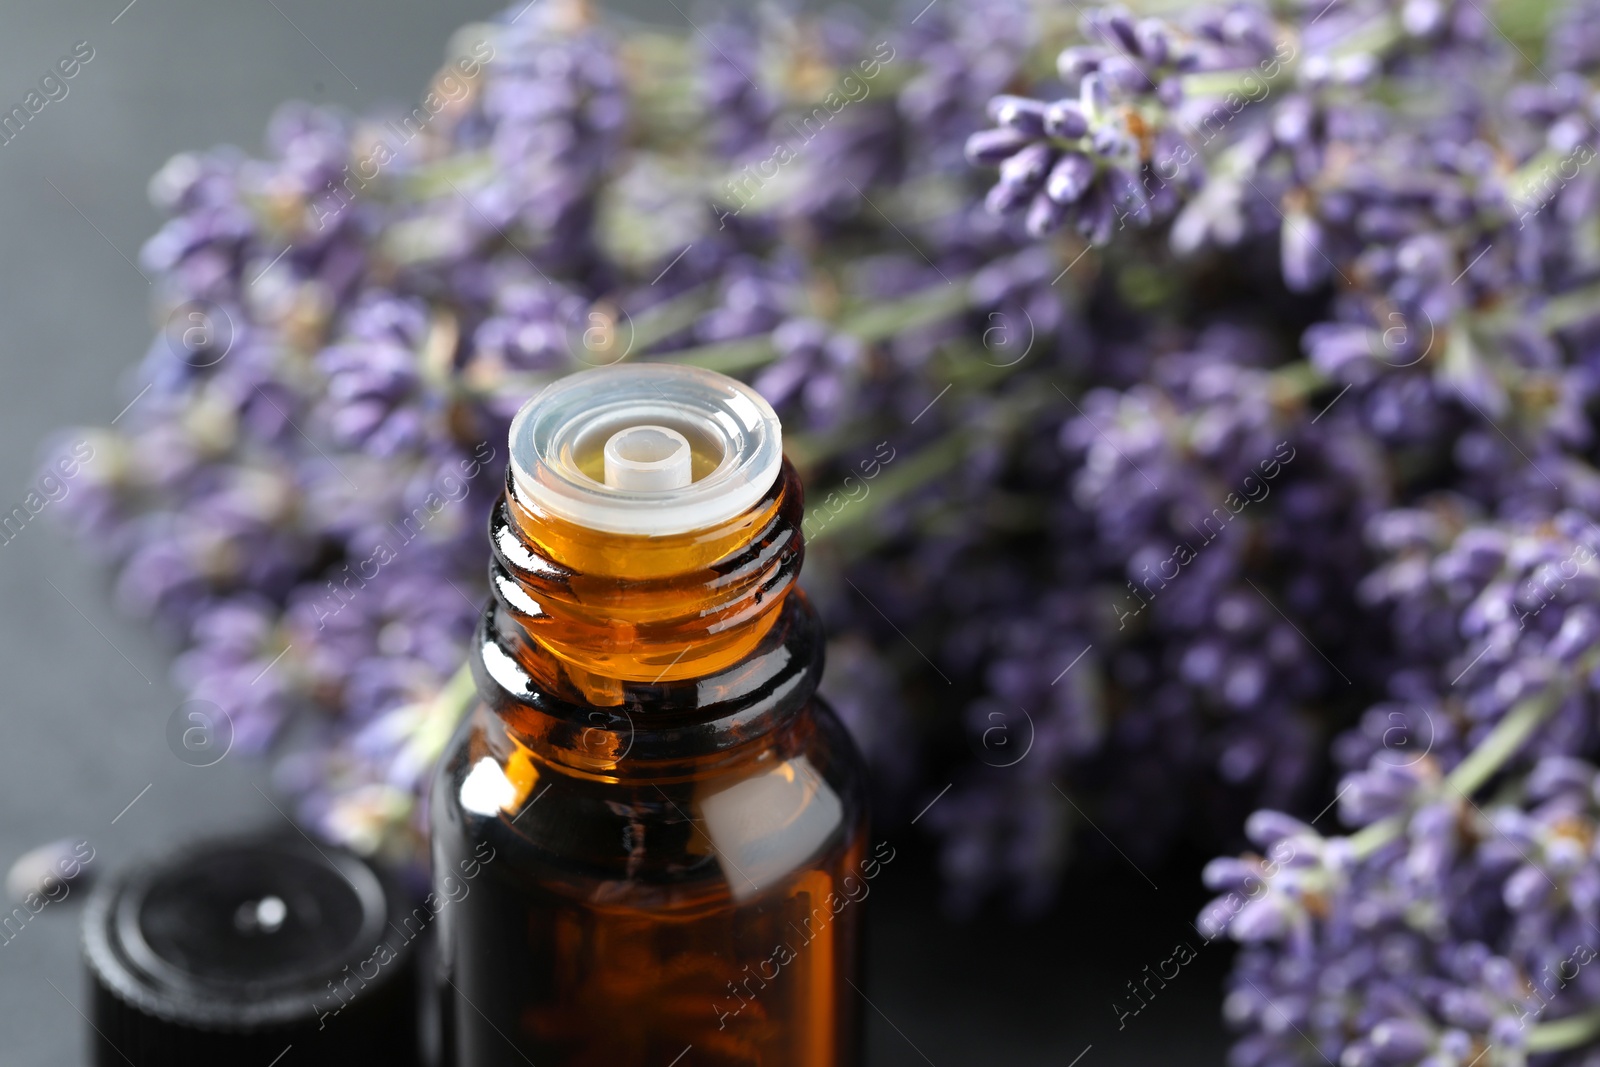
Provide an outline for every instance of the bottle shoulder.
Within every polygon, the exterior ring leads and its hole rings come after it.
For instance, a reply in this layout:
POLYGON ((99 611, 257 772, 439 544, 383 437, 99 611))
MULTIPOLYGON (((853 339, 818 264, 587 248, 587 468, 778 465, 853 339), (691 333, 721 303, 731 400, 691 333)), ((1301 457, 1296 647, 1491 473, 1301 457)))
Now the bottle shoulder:
POLYGON ((431 803, 437 865, 449 870, 460 855, 491 856, 498 873, 574 899, 653 907, 692 907, 750 900, 776 890, 856 849, 865 832, 867 813, 864 764, 846 730, 824 702, 812 697, 773 732, 732 758, 673 768, 672 775, 597 776, 543 761, 515 741, 501 715, 482 704, 462 723, 436 773, 431 803))

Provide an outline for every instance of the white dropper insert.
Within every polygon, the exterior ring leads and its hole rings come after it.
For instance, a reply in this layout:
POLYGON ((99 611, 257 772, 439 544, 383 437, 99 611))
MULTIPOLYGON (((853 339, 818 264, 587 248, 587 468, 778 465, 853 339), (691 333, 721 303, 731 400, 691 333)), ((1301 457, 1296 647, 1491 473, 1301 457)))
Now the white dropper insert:
POLYGON ((649 425, 640 425, 621 430, 611 436, 604 447, 604 482, 608 487, 635 490, 661 490, 680 489, 692 484, 692 449, 687 439, 680 433, 668 427, 649 425))
POLYGON ((581 527, 605 532, 650 536, 679 534, 720 525, 748 511, 773 487, 782 465, 781 426, 769 403, 747 385, 715 372, 669 363, 617 365, 580 372, 553 382, 521 408, 510 429, 510 457, 515 491, 528 504, 581 527))

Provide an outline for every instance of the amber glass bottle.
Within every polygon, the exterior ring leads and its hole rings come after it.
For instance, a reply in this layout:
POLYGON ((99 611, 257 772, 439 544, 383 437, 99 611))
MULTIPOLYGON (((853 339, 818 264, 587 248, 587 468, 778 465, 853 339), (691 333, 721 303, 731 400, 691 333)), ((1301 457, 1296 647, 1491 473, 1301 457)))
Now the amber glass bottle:
POLYGON ((796 582, 803 556, 801 487, 782 454, 778 420, 758 395, 723 375, 653 364, 592 370, 561 380, 528 403, 513 426, 507 491, 491 520, 493 597, 480 624, 473 665, 480 699, 441 760, 432 795, 435 893, 440 897, 438 986, 444 1063, 456 1067, 593 1065, 822 1067, 855 1063, 858 1021, 855 977, 866 852, 863 770, 850 738, 814 692, 823 662, 819 623, 796 582))

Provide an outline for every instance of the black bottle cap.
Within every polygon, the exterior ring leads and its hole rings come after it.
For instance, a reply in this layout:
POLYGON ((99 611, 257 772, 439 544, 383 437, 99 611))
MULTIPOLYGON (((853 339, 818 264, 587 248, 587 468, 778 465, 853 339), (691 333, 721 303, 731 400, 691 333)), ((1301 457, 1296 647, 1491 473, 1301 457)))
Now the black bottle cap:
POLYGON ((84 949, 93 988, 94 1063, 100 1067, 210 1067, 214 1065, 274 1067, 369 1063, 412 1066, 418 1058, 416 954, 394 924, 407 910, 400 895, 367 864, 350 852, 297 837, 274 837, 206 841, 99 886, 91 895, 84 919, 84 949))

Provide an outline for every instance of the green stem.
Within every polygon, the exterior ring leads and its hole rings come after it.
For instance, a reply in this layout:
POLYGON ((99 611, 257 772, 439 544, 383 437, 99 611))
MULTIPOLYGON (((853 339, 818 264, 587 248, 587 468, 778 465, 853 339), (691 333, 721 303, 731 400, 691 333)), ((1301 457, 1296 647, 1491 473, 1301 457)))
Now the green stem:
POLYGON ((972 306, 971 288, 966 278, 957 278, 945 286, 922 291, 897 301, 873 305, 854 314, 845 316, 839 325, 840 330, 866 343, 885 339, 906 330, 930 324, 959 313, 972 306))
POLYGON ((901 463, 891 466, 873 486, 867 497, 830 515, 821 504, 809 509, 806 516, 806 527, 818 527, 817 532, 809 537, 811 544, 827 540, 877 514, 887 505, 915 490, 955 466, 965 454, 967 443, 964 435, 957 433, 921 450, 901 463))
POLYGON ((1381 57, 1396 45, 1403 41, 1404 37, 1398 20, 1391 15, 1384 15, 1374 20, 1341 40, 1328 51, 1334 58, 1369 54, 1381 57))
POLYGON ((1447 775, 1446 782, 1467 796, 1473 794, 1517 752, 1533 732, 1555 709, 1566 694, 1566 684, 1553 683, 1538 693, 1519 702, 1475 749, 1447 775))
POLYGON ((1557 296, 1547 301, 1538 314, 1537 320, 1546 331, 1553 332, 1600 317, 1600 284, 1557 296))
POLYGON ((411 736, 410 747, 432 759, 442 753, 457 725, 470 709, 477 698, 476 685, 469 662, 463 664, 426 706, 421 722, 411 736))
POLYGON ((777 355, 767 335, 754 337, 719 343, 645 357, 651 360, 694 366, 727 374, 734 374, 764 365, 777 355))
POLYGON ((1511 193, 1513 204, 1527 199, 1526 195, 1546 170, 1552 166, 1560 164, 1565 156, 1548 147, 1536 153, 1508 176, 1505 181, 1505 186, 1511 193))
POLYGON ((1331 385, 1331 380, 1308 361, 1301 360, 1275 369, 1271 373, 1277 398, 1299 402, 1304 400, 1318 390, 1331 385))
POLYGON ((633 349, 642 353, 662 339, 693 325, 706 309, 709 285, 700 284, 664 302, 654 305, 634 317, 633 349))
MULTIPOLYGON (((963 311, 971 305, 970 287, 962 277, 947 286, 922 291, 899 300, 877 304, 844 316, 835 324, 838 330, 866 343, 879 341, 904 331, 932 323, 963 311)), ((700 367, 725 373, 737 373, 765 365, 777 356, 768 336, 763 335, 641 357, 700 367)))
POLYGON ((1355 858, 1364 858, 1400 835, 1405 826, 1405 820, 1399 816, 1391 816, 1370 824, 1350 837, 1351 852, 1355 858))
MULTIPOLYGON (((1185 99, 1225 98, 1231 94, 1253 101, 1264 86, 1269 90, 1291 82, 1293 78, 1288 65, 1283 65, 1278 75, 1270 78, 1257 74, 1254 68, 1197 72, 1181 76, 1181 82, 1185 99)), ((1264 99, 1270 92, 1259 98, 1264 99)))
MULTIPOLYGON (((1290 57, 1277 63, 1278 71, 1269 78, 1260 67, 1199 72, 1183 75, 1181 81, 1185 96, 1189 98, 1224 97, 1233 94, 1252 102, 1267 99, 1272 90, 1295 83, 1301 42, 1290 39, 1281 43, 1296 46, 1290 57), (1268 93, 1260 93, 1263 87, 1268 89, 1268 93)), ((1336 58, 1358 54, 1383 54, 1403 39, 1395 18, 1386 16, 1374 20, 1333 45, 1326 53, 1336 58)))
POLYGON ((1524 54, 1536 57, 1546 42, 1550 28, 1557 14, 1566 5, 1557 0, 1502 0, 1493 5, 1492 16, 1496 28, 1524 54))
POLYGON ((1587 1045, 1600 1036, 1600 1007, 1585 1013, 1534 1025, 1528 1032, 1525 1043, 1525 1050, 1530 1053, 1539 1053, 1563 1050, 1587 1045))
MULTIPOLYGON (((1518 702, 1473 751, 1444 778, 1445 783, 1469 798, 1516 754, 1538 726, 1548 718, 1566 694, 1566 682, 1556 682, 1537 693, 1518 702)), ((1403 816, 1392 816, 1369 825, 1350 837, 1350 843, 1355 857, 1365 857, 1395 838, 1405 829, 1406 821, 1403 816)))

